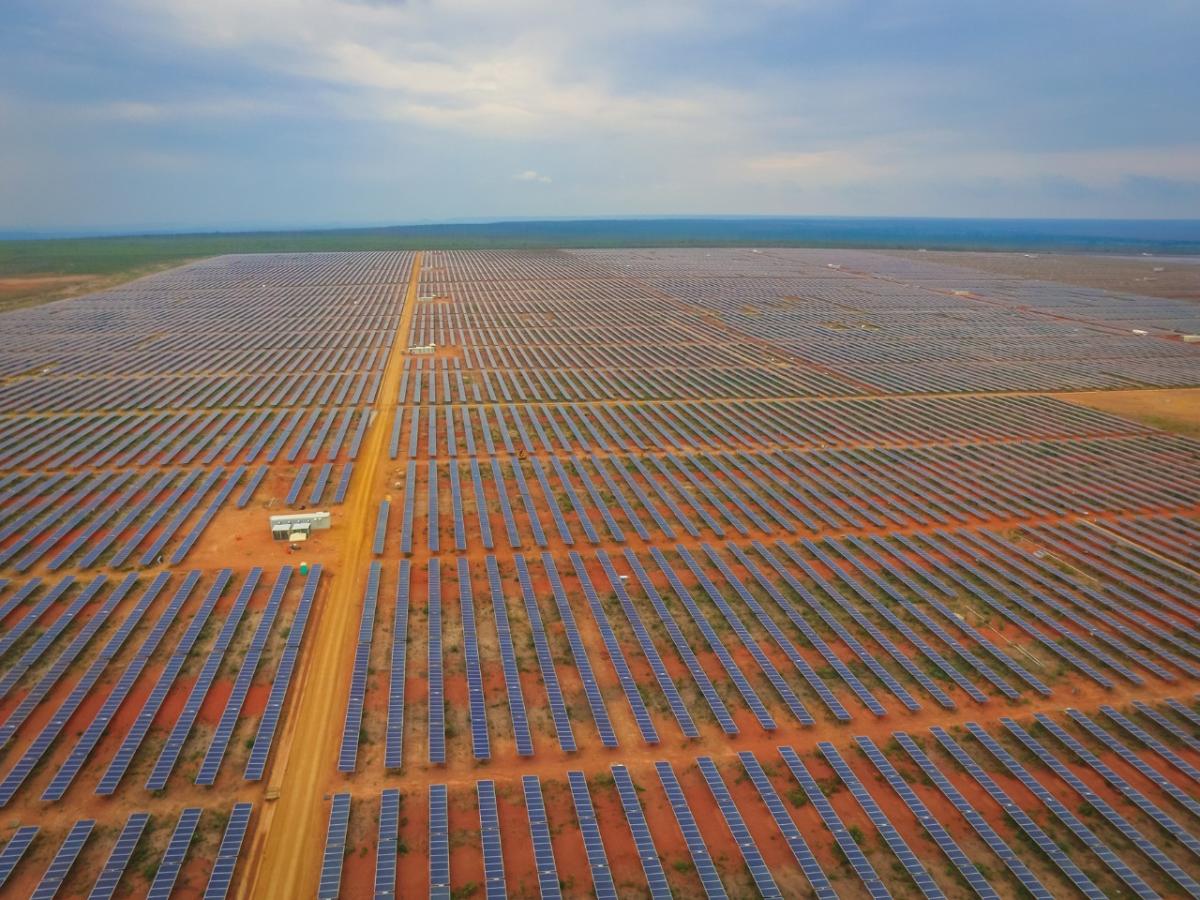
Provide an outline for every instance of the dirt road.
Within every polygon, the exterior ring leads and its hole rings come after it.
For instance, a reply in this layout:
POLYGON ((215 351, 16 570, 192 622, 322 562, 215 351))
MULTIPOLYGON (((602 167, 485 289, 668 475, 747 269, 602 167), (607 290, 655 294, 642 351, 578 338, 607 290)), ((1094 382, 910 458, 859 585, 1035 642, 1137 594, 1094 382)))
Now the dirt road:
POLYGON ((421 265, 421 253, 415 254, 400 319, 375 406, 376 418, 365 439, 345 506, 341 559, 318 607, 316 625, 305 648, 300 675, 293 689, 294 704, 269 773, 268 797, 278 790, 278 799, 265 803, 249 844, 249 866, 238 892, 239 897, 290 898, 316 895, 328 807, 322 792, 324 778, 335 764, 343 722, 340 714, 348 690, 361 598, 369 566, 380 466, 390 418, 397 405, 403 357, 411 325, 421 265))

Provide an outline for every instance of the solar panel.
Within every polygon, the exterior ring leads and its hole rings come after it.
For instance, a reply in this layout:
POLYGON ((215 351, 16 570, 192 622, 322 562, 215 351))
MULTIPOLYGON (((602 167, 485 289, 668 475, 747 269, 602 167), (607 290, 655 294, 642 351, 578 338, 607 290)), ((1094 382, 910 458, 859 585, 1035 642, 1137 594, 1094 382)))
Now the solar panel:
MULTIPOLYGON (((46 724, 0 783, 0 806, 6 805, 48 750, 104 672, 108 664, 122 647, 169 579, 169 573, 160 573, 151 583, 117 630, 109 639, 81 679, 76 683, 67 699, 60 704, 46 724)), ((13 721, 18 713, 26 717, 33 708, 23 703, 3 726, 2 733, 5 741, 10 740, 19 723, 13 721)))
POLYGON ((0 853, 0 888, 6 882, 39 831, 39 826, 21 826, 16 831, 0 853))
POLYGON ((337 793, 332 799, 317 894, 318 900, 336 900, 340 893, 343 863, 347 848, 346 843, 351 807, 351 795, 347 793, 337 793))
POLYGON ((149 889, 146 900, 169 900, 179 873, 186 858, 196 828, 202 814, 202 809, 198 807, 189 807, 182 810, 149 889))
POLYGON ((697 757, 696 762, 715 800, 759 891, 764 898, 784 898, 776 883, 758 847, 715 764, 709 756, 697 757))
POLYGON ((322 565, 316 563, 310 570, 294 617, 292 621, 263 715, 261 719, 248 759, 244 777, 252 781, 262 779, 274 737, 298 657, 307 622, 322 573, 322 565))
MULTIPOLYGON (((1119 877, 1142 897, 1152 892, 1144 880, 1115 853, 1032 775, 993 738, 976 723, 966 723, 967 730, 991 753, 1073 833, 1119 877)), ((1104 803, 1093 796, 1090 801, 1095 808, 1103 814, 1104 803)))
POLYGON ((136 812, 129 816, 89 896, 89 900, 102 900, 113 897, 123 874, 145 829, 150 817, 148 813, 136 812))
MULTIPOLYGON (((1105 800, 1093 791, 1056 757, 1011 718, 1003 717, 1000 721, 1024 746, 1089 804, 1118 831, 1186 891, 1193 896, 1200 896, 1200 885, 1141 832, 1132 825, 1105 800)), ((1184 839, 1183 843, 1195 853, 1200 853, 1200 843, 1176 826, 1184 839)), ((984 733, 977 727, 971 731, 978 737, 977 731, 984 733)))
POLYGON ((89 819, 77 821, 72 827, 31 895, 31 900, 52 900, 57 894, 94 828, 95 822, 89 819))
POLYGON ((514 739, 519 756, 533 756, 533 746, 526 709, 520 682, 520 674, 513 643, 509 619, 499 571, 495 557, 489 554, 485 561, 493 611, 514 739))
POLYGON ((772 731, 777 727, 775 721, 706 617, 682 583, 658 547, 651 547, 650 552, 656 563, 667 579, 677 597, 683 605, 742 697, 763 730, 772 731))
POLYGON ((588 789, 586 778, 580 770, 570 770, 567 774, 576 814, 580 827, 589 864, 595 894, 598 900, 616 900, 618 895, 597 819, 588 789))
POLYGON ((837 776, 850 790, 852 795, 923 894, 931 898, 944 898, 944 894, 869 792, 830 742, 818 742, 818 748, 837 776))
MULTIPOLYGON (((572 550, 570 559, 604 643, 608 655, 629 703, 635 719, 644 740, 652 744, 658 743, 658 735, 637 683, 633 676, 623 651, 596 593, 581 557, 572 550)), ((664 681, 669 684, 676 701, 676 707, 682 710, 684 733, 692 737, 699 733, 686 710, 643 626, 641 633, 645 640, 646 651, 657 661, 660 687, 664 681)))
POLYGON ((822 869, 762 767, 750 751, 741 751, 738 755, 747 773, 804 873, 819 900, 834 900, 838 896, 829 879, 822 869))
POLYGON ((859 736, 855 738, 859 747, 902 800, 978 896, 999 899, 999 894, 994 890, 975 865, 966 855, 943 825, 937 819, 890 762, 878 749, 870 739, 864 736, 859 736))
POLYGON ((222 663, 226 653, 261 576, 262 568, 254 567, 250 571, 201 670, 189 693, 187 700, 162 749, 152 772, 146 783, 146 788, 153 791, 163 789, 176 763, 202 705, 222 663))
POLYGON ((635 787, 624 765, 614 764, 611 769, 615 784, 647 882, 651 900, 669 900, 672 896, 662 864, 651 834, 635 787))
POLYGON ((451 900, 450 874, 450 857, 447 786, 443 784, 432 784, 428 790, 428 820, 429 894, 430 900, 451 900))
POLYGON ((186 577, 139 648, 90 724, 72 748, 67 758, 42 794, 43 801, 59 800, 71 784, 116 715, 117 711, 128 695, 198 581, 201 574, 193 569, 186 577))
POLYGON ((796 752, 789 746, 781 746, 778 751, 821 818, 825 826, 829 830, 871 897, 881 900, 892 896, 829 801, 796 752))
POLYGON ((1012 819, 1043 853, 1047 855, 1084 895, 1097 900, 1106 896, 1045 831, 1019 806, 1010 797, 953 739, 944 729, 936 726, 930 729, 936 739, 1012 819))
POLYGON ((390 509, 390 500, 384 499, 380 501, 378 509, 372 551, 374 555, 378 556, 383 554, 387 536, 387 527, 390 509))
POLYGON ((401 798, 398 789, 384 789, 381 794, 374 888, 374 896, 380 900, 396 896, 397 862, 401 798))
POLYGON ((702 886, 710 900, 728 897, 716 867, 673 769, 668 761, 658 761, 654 765, 688 849, 702 886))
POLYGON ((472 587, 469 564, 466 558, 460 557, 457 561, 457 578, 461 619, 463 632, 464 657, 468 690, 468 703, 471 726, 473 754, 476 760, 490 759, 490 744, 486 711, 486 699, 484 691, 472 587))
POLYGON ((374 624, 381 574, 381 563, 372 560, 369 568, 367 580, 364 590, 364 597, 343 731, 339 753, 338 770, 342 772, 353 772, 356 767, 364 702, 366 696, 370 657, 374 628, 374 624))
POLYGON ((517 553, 514 558, 526 616, 531 632, 542 679, 560 747, 565 752, 575 752, 576 744, 549 643, 546 636, 540 611, 524 557, 517 553))
POLYGON ((293 570, 290 566, 283 566, 280 570, 273 584, 267 603, 238 672, 234 685, 202 761, 195 783, 199 785, 210 785, 214 783, 242 709, 293 570))
POLYGON ((730 626, 741 642, 797 720, 806 725, 813 724, 815 720, 754 638, 711 580, 683 545, 676 545, 675 550, 730 626))
POLYGON ((440 558, 434 557, 429 560, 427 576, 427 678, 428 686, 427 721, 428 759, 431 764, 444 764, 446 756, 445 703, 444 687, 442 615, 440 558))
POLYGON ((522 784, 541 896, 545 900, 554 900, 561 897, 560 882, 553 850, 550 830, 539 779, 536 775, 524 775, 522 779, 522 784))
POLYGON ((501 831, 496 799, 495 783, 491 780, 478 780, 476 786, 480 823, 480 832, 486 894, 487 900, 507 900, 507 890, 501 842, 501 831))
MULTIPOLYGON (((616 736, 597 682, 573 613, 552 558, 549 554, 543 554, 542 560, 573 656, 602 744, 607 747, 618 747, 616 736)), ((523 590, 528 577, 523 558, 518 554, 516 558, 519 579, 524 571, 523 590)), ((529 593, 533 592, 530 584, 529 593)))
POLYGON ((1148 764, 1138 755, 1078 710, 1068 708, 1065 713, 1084 728, 1107 748, 1115 753, 1125 762, 1195 815, 1200 817, 1200 802, 1148 764))
POLYGON ((222 838, 204 894, 204 900, 223 900, 227 896, 238 860, 252 809, 252 803, 242 802, 233 806, 222 838))
MULTIPOLYGON (((1001 859, 1025 889, 1037 900, 1053 900, 1053 895, 1037 878, 988 822, 925 754, 908 735, 902 732, 895 732, 892 736, 983 840, 986 845, 1001 859)), ((859 737, 860 744, 867 739, 859 737)))
POLYGON ((407 559, 399 563, 397 578, 389 686, 387 726, 385 744, 385 768, 398 770, 403 764, 403 742, 408 620, 411 564, 407 559))

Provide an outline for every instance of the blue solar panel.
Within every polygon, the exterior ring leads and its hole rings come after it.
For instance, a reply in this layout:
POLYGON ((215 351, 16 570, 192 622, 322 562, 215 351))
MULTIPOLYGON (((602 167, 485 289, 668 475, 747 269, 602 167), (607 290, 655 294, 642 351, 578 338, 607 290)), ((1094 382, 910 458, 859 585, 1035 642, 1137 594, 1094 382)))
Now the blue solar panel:
POLYGON ((944 729, 936 726, 930 729, 936 739, 955 759, 1004 810, 1041 851, 1049 857, 1082 893, 1094 900, 1107 897, 1044 830, 1019 806, 1010 797, 953 739, 944 729))
POLYGON ((667 578, 674 592, 704 637, 710 648, 741 695, 763 730, 773 731, 776 727, 775 721, 706 617, 682 583, 660 550, 653 546, 650 551, 656 563, 667 578))
POLYGON ((204 894, 204 900, 224 900, 228 893, 239 856, 252 809, 252 804, 247 801, 233 805, 204 894))
POLYGON ((684 546, 676 545, 675 550, 730 626, 797 720, 806 725, 813 724, 815 720, 757 642, 708 576, 684 546))
POLYGON ((999 900, 999 895, 992 887, 962 850, 947 830, 936 818, 890 762, 866 736, 859 736, 855 739, 859 747, 880 772, 963 877, 978 896, 999 900))
POLYGON ((515 744, 519 756, 531 756, 534 752, 528 717, 520 682, 520 673, 515 653, 509 619, 499 571, 495 557, 489 554, 485 562, 503 672, 515 744))
POLYGON ((322 565, 316 564, 310 569, 295 616, 292 621, 284 648, 247 763, 244 778, 253 781, 262 778, 299 653, 299 649, 322 573, 322 565))
MULTIPOLYGON (((60 705, 0 784, 0 806, 6 805, 48 750, 104 672, 111 661, 140 622, 147 610, 169 580, 169 573, 160 573, 150 584, 135 606, 92 663, 83 677, 75 685, 67 699, 60 705)), ((2 732, 5 741, 10 740, 20 722, 13 722, 19 712, 23 718, 33 709, 24 703, 5 724, 2 732)))
POLYGON ((407 643, 411 564, 407 559, 399 563, 396 591, 388 702, 388 711, 385 747, 385 768, 398 770, 403 764, 403 744, 407 643))
MULTIPOLYGON (((629 703, 636 723, 645 741, 652 744, 658 743, 658 735, 637 683, 629 667, 623 651, 596 593, 581 557, 572 550, 570 559, 604 643, 608 655, 629 703)), ((681 711, 683 730, 689 736, 698 736, 698 731, 686 710, 643 626, 642 635, 645 640, 644 649, 657 661, 660 687, 666 682, 675 698, 675 708, 681 711)))
POLYGON ((758 847, 715 764, 709 756, 698 757, 696 762, 715 800, 759 891, 764 898, 784 898, 776 883, 758 847))
POLYGON ((429 785, 428 800, 428 824, 429 894, 430 900, 451 900, 450 874, 450 858, 447 787, 443 784, 429 785))
MULTIPOLYGON (((1013 720, 1003 716, 1000 721, 1020 742, 1117 830, 1179 885, 1192 896, 1200 896, 1200 885, 1141 832, 1132 825, 1105 800, 1093 791, 1056 757, 1013 720)), ((976 738, 992 740, 979 726, 967 725, 976 738)), ((1200 843, 1191 838, 1189 848, 1194 852, 1200 852, 1200 843)), ((1180 829, 1186 840, 1188 834, 1180 829)))
MULTIPOLYGON (((460 552, 467 550, 466 532, 463 509, 463 502, 460 475, 457 463, 452 461, 449 466, 454 534, 455 538, 455 549, 460 552)), ((448 407, 446 411, 448 415, 450 411, 448 407)))
POLYGON ((340 893, 343 863, 347 848, 346 843, 351 805, 351 795, 347 793, 337 793, 332 799, 317 894, 318 900, 336 900, 340 893))
POLYGON ((406 467, 403 514, 401 528, 401 552, 405 554, 412 554, 416 491, 416 463, 409 462, 406 467))
POLYGON ((561 897, 561 887, 552 845, 550 829, 539 780, 536 775, 524 775, 522 779, 522 784, 541 896, 543 900, 554 900, 561 897))
POLYGON ((821 867, 762 767, 750 751, 740 751, 739 757, 746 771, 796 859, 819 900, 834 900, 838 896, 829 879, 821 867))
POLYGON ((494 781, 488 780, 481 780, 476 783, 486 896, 488 900, 507 900, 507 891, 501 840, 501 834, 494 781))
MULTIPOLYGON (((6 696, 30 668, 39 661, 59 635, 74 621, 79 614, 94 598, 107 581, 106 577, 101 575, 94 578, 67 606, 49 626, 45 627, 19 659, 0 677, 0 697, 6 696)), ((61 596, 72 583, 74 579, 66 578, 46 595, 53 600, 45 604, 47 608, 61 596)), ((42 613, 35 608, 26 619, 35 618, 42 613)), ((42 600, 35 607, 42 607, 42 600)), ((23 621, 15 627, 21 627, 23 621)))
MULTIPOLYGON (((839 721, 847 722, 852 718, 841 702, 832 692, 783 631, 741 581, 711 546, 704 544, 702 549, 743 603, 747 606, 763 628, 773 639, 804 679, 839 721)), ((738 551, 735 545, 727 544, 728 549, 738 551)))
POLYGON ((150 818, 148 813, 136 812, 129 816, 89 896, 89 900, 105 900, 114 896, 119 883, 147 824, 150 818))
POLYGON ((76 776, 116 715, 117 710, 126 698, 198 581, 201 573, 193 570, 186 577, 144 641, 99 710, 43 793, 42 800, 59 800, 76 776))
POLYGON ((644 815, 637 791, 624 765, 614 764, 611 769, 615 784, 647 881, 649 892, 652 900, 669 900, 672 896, 662 864, 644 815))
POLYGON ((687 846, 702 886, 710 900, 728 897, 716 867, 673 769, 668 761, 657 761, 654 766, 687 846))
MULTIPOLYGON (((553 559, 549 554, 543 554, 542 560, 573 656, 602 744, 607 747, 614 747, 618 745, 616 736, 575 619, 553 559)), ((516 559, 519 577, 525 564, 523 558, 518 554, 516 559)))
POLYGON ((573 770, 567 773, 577 818, 579 822, 591 873, 594 891, 598 900, 615 900, 618 896, 598 822, 588 789, 586 778, 581 771, 573 770))
POLYGON ((163 790, 176 763, 202 705, 222 663, 229 646, 244 614, 250 598, 261 576, 262 568, 254 567, 249 572, 217 639, 192 687, 179 718, 175 723, 163 747, 153 770, 146 784, 148 790, 163 790))
POLYGON ((527 620, 531 630, 539 667, 560 746, 564 752, 575 752, 576 743, 550 647, 546 636, 540 611, 524 557, 517 553, 514 557, 527 620))
POLYGON ((849 789, 852 795, 925 897, 941 899, 945 896, 927 870, 892 824, 879 805, 831 743, 823 741, 818 743, 818 748, 837 776, 849 789))
POLYGON ((339 754, 338 770, 342 772, 353 772, 356 767, 363 710, 366 693, 375 616, 381 575, 381 564, 373 560, 370 565, 366 584, 350 687, 339 754))
POLYGON ((354 468, 354 463, 347 463, 343 468, 332 502, 335 504, 340 504, 344 502, 347 493, 350 485, 354 468))
POLYGON ((1200 783, 1200 771, 1189 763, 1152 735, 1134 722, 1110 706, 1104 705, 1099 708, 1109 719, 1130 735, 1152 750, 1178 770, 1196 782, 1200 783))
MULTIPOLYGON (((718 723, 726 734, 737 734, 739 730, 723 701, 689 645, 678 624, 651 581, 641 563, 633 552, 625 549, 625 558, 652 604, 671 640, 718 723)), ((605 554, 600 554, 609 582, 615 587, 622 582, 605 554)))
POLYGON ((834 838, 871 897, 881 900, 892 896, 829 801, 796 752, 787 745, 778 749, 781 756, 820 816, 826 828, 833 834, 834 838))
POLYGON ((195 830, 202 814, 202 809, 198 807, 188 807, 182 811, 147 894, 147 900, 168 900, 173 892, 175 883, 190 848, 195 830))
POLYGON ((469 563, 466 558, 460 557, 457 561, 457 578, 463 637, 464 657, 468 690, 468 703, 471 727, 473 755, 476 760, 490 759, 490 744, 478 638, 469 563))
POLYGON ((378 508, 377 517, 372 549, 373 554, 378 556, 383 554, 385 547, 387 535, 387 528, 390 509, 390 501, 386 499, 381 500, 378 508))
POLYGON ((446 754, 445 702, 444 690, 442 614, 440 560, 435 557, 430 560, 427 575, 427 662, 428 702, 427 717, 428 759, 431 764, 445 764, 446 754))
POLYGON ((201 764, 195 783, 199 785, 213 785, 239 717, 292 573, 292 567, 283 566, 273 585, 267 603, 238 672, 235 682, 201 764))
POLYGON ((0 853, 0 888, 4 885, 39 831, 39 826, 23 826, 18 828, 0 853))
POLYGON ((374 888, 374 897, 380 900, 396 896, 397 866, 397 856, 399 843, 400 795, 398 789, 384 789, 381 795, 374 888))
POLYGON ((1200 801, 1189 794, 1148 764, 1143 759, 1081 712, 1069 708, 1065 711, 1075 722, 1085 728, 1093 737, 1115 753, 1124 761, 1153 783, 1161 790, 1198 817, 1200 817, 1200 801))
POLYGON ((228 569, 223 569, 218 574, 200 608, 192 619, 146 700, 133 726, 129 731, 96 788, 96 794, 111 795, 116 789, 166 699, 167 695, 185 664, 195 642, 199 637, 228 582, 233 573, 228 569))
MULTIPOLYGON (((987 821, 924 753, 908 735, 902 732, 894 732, 893 737, 954 807, 972 827, 984 842, 1005 864, 1022 885, 1035 900, 1053 900, 1053 895, 1037 878, 987 821)), ((867 739, 859 738, 860 745, 867 739)))
POLYGON ((80 820, 73 825, 32 894, 30 900, 52 900, 56 896, 92 831, 95 824, 94 820, 80 820))

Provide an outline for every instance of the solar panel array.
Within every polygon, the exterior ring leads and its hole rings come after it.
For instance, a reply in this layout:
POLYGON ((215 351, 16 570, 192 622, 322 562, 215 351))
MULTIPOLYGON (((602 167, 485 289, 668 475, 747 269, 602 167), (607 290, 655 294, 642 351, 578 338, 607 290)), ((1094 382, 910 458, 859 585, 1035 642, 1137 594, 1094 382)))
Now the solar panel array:
POLYGON ((312 803, 329 798, 324 857, 297 861, 319 896, 483 893, 487 895, 830 896, 845 893, 1053 897, 1200 894, 1200 640, 1200 474, 1193 440, 1049 395, 1060 391, 1200 384, 1197 349, 1177 339, 1200 324, 1187 304, 1012 279, 926 261, 849 251, 427 252, 405 335, 397 335, 411 257, 402 253, 233 256, 203 262, 93 296, 6 315, 0 346, 0 789, 0 884, 20 895, 205 892, 216 898, 248 887, 238 856, 262 838, 249 805, 289 790, 300 760, 319 752, 312 803), (267 541, 268 514, 334 507, 334 528, 294 550, 267 541), (289 717, 318 683, 331 700, 329 742, 289 731, 289 717), (314 664, 312 633, 327 647, 331 628, 342 638, 337 672, 314 664), (357 573, 338 562, 352 528, 372 552, 357 573), (345 607, 328 606, 319 583, 364 584, 345 607), (384 455, 345 507, 355 465, 384 455), (390 348, 428 343, 433 354, 390 356, 390 348), (405 759, 405 738, 429 752, 405 759))

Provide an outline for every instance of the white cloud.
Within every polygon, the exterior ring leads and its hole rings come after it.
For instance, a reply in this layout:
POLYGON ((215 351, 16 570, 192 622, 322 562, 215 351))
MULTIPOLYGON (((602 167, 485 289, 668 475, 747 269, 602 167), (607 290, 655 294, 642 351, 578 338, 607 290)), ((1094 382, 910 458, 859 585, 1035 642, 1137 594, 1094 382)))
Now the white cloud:
POLYGON ((512 176, 514 180, 525 182, 549 183, 553 182, 551 178, 534 170, 525 170, 512 176))

